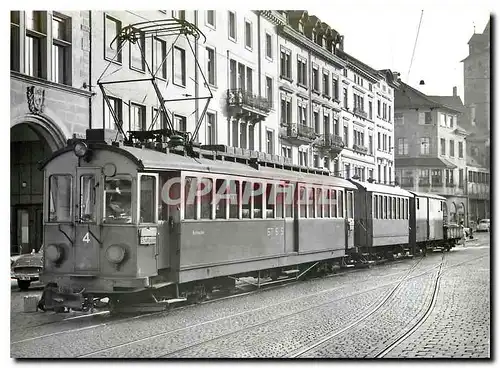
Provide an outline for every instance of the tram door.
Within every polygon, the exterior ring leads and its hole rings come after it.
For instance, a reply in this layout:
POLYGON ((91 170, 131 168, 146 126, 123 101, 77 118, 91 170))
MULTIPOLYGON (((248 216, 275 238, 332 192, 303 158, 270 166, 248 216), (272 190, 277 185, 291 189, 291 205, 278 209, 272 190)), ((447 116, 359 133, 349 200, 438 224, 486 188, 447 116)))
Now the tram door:
POLYGON ((101 176, 101 168, 93 168, 77 167, 76 199, 77 219, 75 226, 74 250, 73 253, 74 269, 76 272, 99 271, 99 255, 101 232, 99 224, 101 220, 100 215, 102 212, 99 205, 102 201, 97 201, 98 193, 102 193, 101 176))
POLYGON ((15 237, 13 240, 13 245, 11 251, 14 254, 30 253, 33 250, 38 251, 42 245, 43 223, 43 212, 41 204, 32 205, 15 208, 15 216, 14 220, 15 226, 15 237))

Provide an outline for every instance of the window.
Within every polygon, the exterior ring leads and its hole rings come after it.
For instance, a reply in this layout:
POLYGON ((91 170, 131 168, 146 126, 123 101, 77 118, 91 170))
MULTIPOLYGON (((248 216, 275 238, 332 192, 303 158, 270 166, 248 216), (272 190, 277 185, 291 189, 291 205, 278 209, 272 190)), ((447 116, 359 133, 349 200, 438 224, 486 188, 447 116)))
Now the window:
POLYGON ((430 154, 430 138, 426 137, 422 138, 420 138, 420 154, 422 155, 426 155, 430 154))
POLYGON ((266 57, 271 60, 273 59, 273 54, 272 49, 273 51, 272 44, 272 36, 266 32, 266 57))
POLYGON ((400 113, 396 113, 394 114, 395 124, 404 125, 404 115, 400 113))
POLYGON ((228 35, 230 40, 236 41, 236 14, 233 12, 229 11, 228 14, 228 35))
POLYGON ((343 218, 345 217, 344 210, 344 206, 343 191, 341 190, 339 190, 337 196, 338 194, 338 202, 337 200, 338 208, 338 217, 343 218))
POLYGON ((463 154, 463 142, 458 142, 458 152, 459 158, 463 158, 464 157, 463 154))
POLYGON ((213 190, 212 179, 208 178, 202 178, 198 188, 199 193, 198 195, 200 203, 200 219, 212 219, 212 210, 213 194, 213 190), (202 196, 201 193, 205 193, 202 196))
POLYGON ((71 18, 63 18, 54 14, 52 22, 53 35, 52 56, 52 80, 57 83, 66 84, 71 85, 71 80, 70 66, 71 64, 71 18))
POLYGON ((271 77, 267 77, 266 75, 266 97, 267 101, 271 103, 273 100, 273 80, 271 77))
POLYGON ((313 164, 315 168, 319 168, 319 156, 316 154, 314 154, 313 157, 313 164))
POLYGON ((146 110, 145 106, 133 103, 130 103, 130 119, 129 130, 132 131, 146 130, 146 110))
POLYGON ((160 39, 155 37, 153 40, 153 56, 152 71, 158 78, 166 79, 167 75, 167 67, 165 57, 166 59, 166 42, 160 39))
POLYGON ((463 169, 459 169, 459 188, 463 188, 464 184, 464 171, 463 169))
POLYGON ((185 50, 178 47, 174 47, 173 73, 174 78, 173 83, 180 86, 186 86, 186 75, 185 54, 185 50))
POLYGON ((348 144, 348 127, 347 123, 344 123, 343 132, 343 142, 346 147, 348 144))
POLYGON ((335 100, 339 100, 339 94, 338 83, 338 79, 334 78, 332 84, 332 93, 333 97, 335 100))
POLYGON ((206 12, 206 24, 212 27, 212 28, 216 28, 216 21, 215 16, 216 18, 216 14, 215 10, 209 10, 207 11, 206 12))
POLYGON ((284 124, 288 125, 291 121, 292 113, 291 101, 285 98, 287 97, 282 96, 281 103, 281 123, 284 124))
POLYGON ((245 21, 245 46, 250 49, 252 49, 252 23, 248 21, 245 21))
POLYGON ((42 78, 46 77, 46 73, 44 69, 46 63, 44 59, 46 54, 45 39, 46 34, 43 25, 43 19, 46 12, 36 11, 26 11, 26 27, 25 50, 25 74, 35 77, 42 78))
POLYGON ((378 217, 378 195, 373 194, 372 197, 372 213, 373 219, 377 219, 378 217))
POLYGON ((247 148, 247 131, 248 123, 246 122, 241 122, 239 131, 240 133, 239 137, 240 145, 241 148, 247 148))
POLYGON ((253 89, 253 78, 252 80, 253 74, 253 70, 249 67, 247 67, 246 70, 246 91, 252 93, 253 89))
POLYGON ((185 10, 179 10, 177 11, 172 11, 172 15, 173 17, 181 20, 185 20, 185 10))
POLYGON ((368 102, 369 112, 369 118, 370 120, 373 119, 373 110, 372 101, 370 101, 368 102))
POLYGON ((80 207, 79 222, 87 222, 96 223, 95 203, 96 205, 96 181, 94 175, 81 175, 80 178, 80 207))
POLYGON ((317 66, 313 66, 312 75, 312 83, 313 91, 320 93, 319 76, 319 71, 317 66))
POLYGON ((292 70, 291 72, 292 67, 291 62, 291 53, 288 49, 281 48, 280 69, 280 76, 286 79, 287 79, 291 80, 292 76, 292 70))
POLYGON ((266 218, 275 218, 276 214, 276 207, 280 207, 276 205, 276 196, 275 185, 273 184, 266 184, 266 218))
POLYGON ((136 43, 129 42, 130 48, 130 68, 142 71, 145 71, 145 59, 141 56, 146 54, 145 49, 145 35, 140 31, 140 35, 136 43))
POLYGON ((328 113, 326 112, 324 112, 323 121, 323 134, 327 136, 331 135, 330 134, 330 117, 328 113))
POLYGON ((215 198, 215 209, 216 219, 226 219, 227 217, 228 197, 230 193, 229 187, 228 185, 228 181, 221 179, 216 179, 215 198))
POLYGON ((253 200, 254 200, 252 185, 250 182, 245 181, 246 182, 243 182, 242 192, 241 190, 242 196, 242 218, 251 218, 251 205, 253 200))
POLYGON ((329 85, 330 87, 329 79, 330 81, 329 72, 327 71, 323 71, 323 94, 328 97, 330 96, 329 85))
POLYGON ((290 158, 292 157, 292 148, 289 146, 282 145, 282 149, 281 153, 283 157, 290 158))
POLYGON ((432 170, 431 171, 431 184, 434 186, 442 186, 442 170, 440 169, 434 169, 432 170))
POLYGON ((348 92, 347 88, 343 88, 343 100, 344 108, 347 109, 348 109, 348 92))
POLYGON ((181 132, 186 132, 187 130, 187 121, 186 117, 178 115, 174 115, 174 129, 181 132))
POLYGON ((121 176, 105 177, 104 194, 105 201, 104 212, 104 222, 109 223, 131 223, 132 221, 131 209, 132 205, 132 181, 129 175, 119 175, 121 176))
POLYGON ((450 140, 449 144, 450 146, 449 145, 450 153, 450 157, 454 157, 454 149, 455 147, 454 140, 450 140))
POLYGON ((156 195, 157 191, 156 186, 156 179, 154 176, 146 175, 141 175, 140 182, 140 202, 139 223, 156 223, 156 214, 157 210, 156 199, 156 195))
POLYGON ((299 151, 299 165, 303 166, 307 166, 307 152, 303 151, 299 151))
POLYGON ((195 177, 186 177, 185 181, 184 200, 184 219, 193 219, 191 220, 197 219, 198 197, 197 192, 198 188, 198 179, 195 177))
POLYGON ((208 145, 212 145, 216 144, 216 134, 217 128, 216 119, 216 115, 215 113, 207 112, 206 117, 206 144, 208 145))
POLYGON ((207 54, 207 67, 208 83, 213 86, 217 85, 216 84, 216 54, 215 49, 208 47, 206 48, 207 54))
POLYGON ((307 102, 303 100, 299 100, 297 101, 298 105, 298 110, 299 124, 304 125, 302 126, 307 126, 307 102))
POLYGON ((239 207, 241 195, 240 194, 240 181, 232 180, 230 180, 229 183, 229 189, 228 187, 230 197, 229 198, 229 218, 231 218, 235 219, 239 218, 239 207))
POLYGON ((153 107, 152 114, 152 119, 151 123, 147 128, 148 130, 152 129, 153 130, 165 129, 166 127, 166 119, 164 113, 160 110, 162 109, 158 108, 153 107))
POLYGON ((115 40, 111 46, 111 43, 119 33, 121 30, 122 26, 121 22, 113 18, 106 14, 105 21, 105 58, 111 60, 121 63, 122 61, 122 57, 121 44, 119 44, 118 40, 115 40))
POLYGON ((353 194, 350 190, 348 193, 347 191, 347 195, 346 212, 347 218, 353 218, 354 207, 353 194))
POLYGON ((398 155, 408 155, 408 139, 406 138, 398 138, 398 155))
POLYGON ((430 182, 430 174, 429 169, 419 169, 419 185, 422 186, 429 186, 430 182))
POLYGON ((10 40, 11 44, 10 53, 11 60, 10 69, 16 71, 20 71, 20 11, 11 11, 11 34, 10 40))
POLYGON ((265 187, 264 187, 262 183, 258 182, 254 182, 253 185, 253 197, 254 205, 253 214, 253 218, 263 218, 263 191, 265 187))
POLYGON ((446 140, 443 138, 440 139, 441 155, 446 155, 446 140))
POLYGON ((335 218, 340 217, 340 213, 337 212, 338 207, 337 198, 337 191, 335 190, 330 190, 331 204, 331 217, 335 218))
POLYGON ((308 199, 307 204, 307 218, 314 218, 315 216, 315 189, 310 187, 308 187, 307 190, 307 195, 308 199))
POLYGON ((303 58, 299 56, 298 55, 297 66, 297 83, 304 86, 307 86, 307 61, 303 58))
POLYGON ((266 152, 269 154, 274 154, 274 131, 267 129, 266 132, 266 152))
POLYGON ((49 211, 48 222, 68 222, 72 221, 72 200, 71 196, 72 190, 72 177, 69 175, 51 175, 49 182, 49 211))
MULTIPOLYGON (((110 111, 105 99, 103 99, 104 111, 104 129, 117 129, 115 120, 114 120, 112 112, 110 111)), ((123 122, 122 113, 122 102, 119 98, 108 97, 111 108, 119 122, 123 122)))

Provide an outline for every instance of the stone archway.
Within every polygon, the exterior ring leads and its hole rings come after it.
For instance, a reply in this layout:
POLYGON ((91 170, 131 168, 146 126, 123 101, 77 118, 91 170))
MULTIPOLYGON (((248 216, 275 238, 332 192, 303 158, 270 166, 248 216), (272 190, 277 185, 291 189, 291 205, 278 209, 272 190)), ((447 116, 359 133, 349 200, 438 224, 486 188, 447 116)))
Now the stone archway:
POLYGON ((459 224, 463 221, 465 225, 465 204, 462 202, 460 202, 457 209, 457 221, 459 224))
POLYGON ((452 223, 457 223, 457 207, 455 203, 456 202, 452 202, 450 206, 449 215, 449 222, 452 223))
POLYGON ((11 253, 17 254, 22 253, 27 253, 34 249, 39 250, 42 240, 42 229, 43 215, 42 211, 43 195, 43 172, 38 169, 38 162, 47 159, 55 151, 65 146, 66 142, 66 136, 56 124, 46 117, 35 115, 24 115, 11 121, 10 141, 11 159, 11 193, 10 197, 11 205, 11 253))

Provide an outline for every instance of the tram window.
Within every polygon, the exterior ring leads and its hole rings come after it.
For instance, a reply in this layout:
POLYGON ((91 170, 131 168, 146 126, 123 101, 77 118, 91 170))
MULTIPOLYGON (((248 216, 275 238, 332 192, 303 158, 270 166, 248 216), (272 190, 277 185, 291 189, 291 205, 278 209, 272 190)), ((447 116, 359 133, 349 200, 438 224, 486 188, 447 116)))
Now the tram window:
POLYGON ((293 208, 295 195, 295 188, 293 185, 289 184, 283 189, 286 191, 283 195, 285 210, 285 217, 289 218, 293 218, 293 208))
POLYGON ((72 222, 72 175, 51 175, 49 182, 49 222, 72 222))
POLYGON ((331 211, 330 213, 331 208, 330 201, 331 194, 329 189, 325 188, 323 188, 322 190, 323 196, 322 194, 323 208, 323 217, 328 218, 332 217, 331 216, 331 211))
POLYGON ((307 216, 307 188, 300 186, 299 189, 299 201, 300 205, 299 206, 300 214, 300 218, 306 218, 307 216))
POLYGON ((276 197, 276 194, 274 188, 274 184, 266 184, 266 218, 275 218, 276 197))
POLYGON ((373 214, 373 218, 376 219, 378 218, 378 196, 374 194, 373 195, 373 209, 372 207, 373 214))
POLYGON ((387 196, 383 196, 384 200, 383 201, 384 205, 383 214, 383 218, 386 219, 387 219, 387 196))
POLYGON ((95 206, 96 202, 96 181, 94 175, 81 175, 80 178, 80 214, 79 216, 80 222, 87 222, 91 223, 96 222, 95 206))
MULTIPOLYGON (((276 203, 276 218, 284 218, 284 212, 286 193, 287 189, 286 185, 282 184, 277 184, 275 185, 276 191, 276 197, 275 195, 276 203)), ((269 197, 268 200, 269 202, 269 197)))
POLYGON ((392 199, 389 195, 387 198, 387 218, 390 219, 392 218, 391 209, 392 209, 391 202, 392 199))
POLYGON ((385 218, 383 216, 383 197, 382 195, 378 195, 379 210, 379 214, 378 218, 381 219, 385 218))
POLYGON ((347 209, 347 218, 353 218, 353 193, 349 191, 348 193, 347 191, 347 205, 346 203, 347 209))
POLYGON ((189 220, 193 220, 197 218, 198 196, 197 188, 198 184, 198 179, 195 177, 186 177, 185 181, 184 192, 184 219, 189 220))
POLYGON ((345 217, 344 208, 344 204, 343 191, 339 190, 338 193, 338 217, 343 218, 345 217))
POLYGON ((140 204, 139 223, 156 223, 156 197, 155 199, 156 191, 156 179, 154 176, 146 175, 142 175, 140 181, 140 204))
POLYGON ((330 190, 331 200, 331 205, 332 210, 331 213, 331 217, 335 218, 342 217, 338 215, 341 215, 337 213, 338 206, 337 197, 337 190, 330 190))
POLYGON ((227 180, 220 179, 216 179, 216 198, 215 202, 216 210, 216 219, 226 219, 227 209, 227 205, 228 201, 226 196, 229 195, 228 184, 227 180))
POLYGON ((243 181, 242 192, 242 218, 251 218, 251 204, 253 196, 252 193, 252 184, 249 182, 245 181, 244 183, 243 181))
POLYGON ((212 179, 208 178, 202 178, 199 188, 199 195, 198 193, 200 204, 200 219, 212 219, 212 212, 213 190, 212 179))
POLYGON ((259 182, 254 182, 253 185, 253 195, 254 201, 253 218, 263 218, 263 192, 264 184, 263 184, 259 182))
POLYGON ((417 210, 420 208, 419 203, 419 198, 417 198, 416 201, 416 206, 417 210))
POLYGON ((310 187, 308 189, 308 212, 307 217, 310 218, 314 218, 315 216, 315 189, 310 187))
POLYGON ((404 214, 405 212, 405 218, 408 219, 409 212, 408 203, 408 199, 405 199, 405 209, 404 214))
POLYGON ((105 199, 104 214, 104 222, 109 223, 131 223, 132 221, 131 211, 132 203, 132 193, 131 189, 132 185, 132 181, 130 177, 125 175, 120 176, 110 177, 105 177, 104 194, 105 199))
POLYGON ((397 219, 401 219, 400 206, 400 198, 397 198, 396 209, 397 215, 396 217, 397 219))
POLYGON ((237 219, 239 218, 239 214, 240 192, 240 181, 232 180, 230 180, 229 183, 230 202, 229 205, 229 218, 237 219))

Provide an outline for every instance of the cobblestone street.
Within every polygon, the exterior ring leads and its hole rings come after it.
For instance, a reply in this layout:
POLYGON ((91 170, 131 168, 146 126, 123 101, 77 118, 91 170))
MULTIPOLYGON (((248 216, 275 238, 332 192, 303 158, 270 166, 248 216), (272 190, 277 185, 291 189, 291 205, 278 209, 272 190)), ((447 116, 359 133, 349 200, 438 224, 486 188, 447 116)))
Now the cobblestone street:
POLYGON ((40 294, 40 289, 21 293, 14 285, 12 293, 11 353, 13 357, 161 357, 172 358, 213 357, 250 357, 353 358, 376 357, 385 349, 417 325, 413 332, 385 354, 385 358, 432 358, 436 357, 459 358, 487 358, 490 353, 490 296, 489 239, 487 234, 445 253, 431 253, 428 257, 403 260, 323 278, 308 281, 199 305, 183 307, 169 312, 129 316, 114 316, 104 313, 92 316, 74 312, 68 314, 42 313, 22 313, 22 296, 40 294), (434 303, 433 292, 441 265, 442 269, 434 303))

